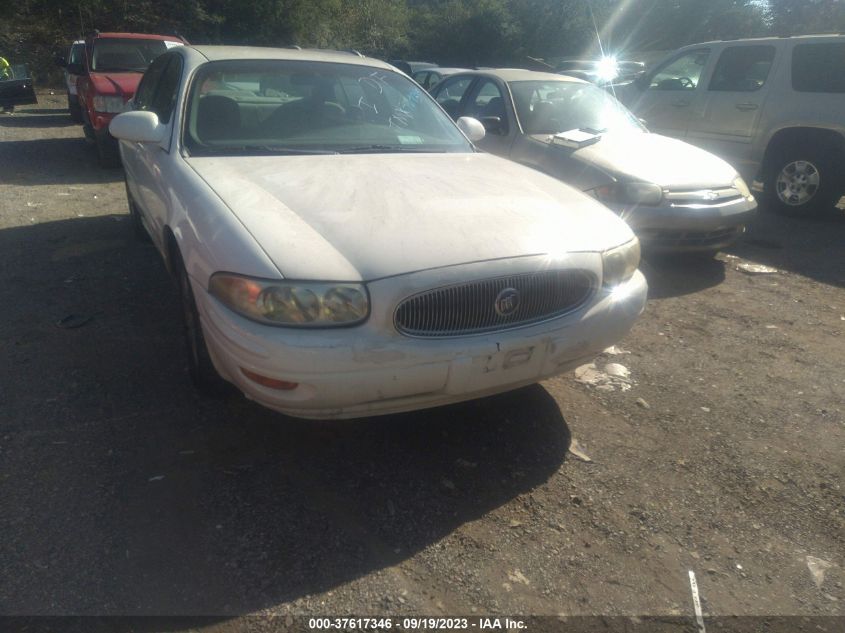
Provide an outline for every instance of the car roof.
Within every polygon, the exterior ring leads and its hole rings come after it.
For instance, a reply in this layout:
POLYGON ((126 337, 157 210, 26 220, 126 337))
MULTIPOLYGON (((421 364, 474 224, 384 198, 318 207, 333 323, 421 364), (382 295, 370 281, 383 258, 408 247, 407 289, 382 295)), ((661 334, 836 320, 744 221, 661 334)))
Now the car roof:
POLYGON ((102 32, 95 35, 94 39, 114 38, 131 39, 150 39, 183 42, 182 38, 176 35, 147 34, 137 33, 105 32, 102 32))
POLYGON ((773 36, 754 38, 731 39, 721 40, 713 40, 685 46, 684 49, 705 45, 719 44, 726 43, 730 44, 757 43, 766 43, 779 41, 802 40, 828 40, 845 39, 845 35, 837 33, 824 33, 820 34, 797 35, 791 36, 773 36))
POLYGON ((210 61, 237 60, 280 60, 330 62, 368 66, 395 71, 395 67, 383 61, 366 57, 354 52, 318 49, 280 48, 240 46, 206 46, 202 45, 187 47, 196 51, 210 61))
POLYGON ((489 76, 498 78, 507 83, 519 81, 541 81, 548 80, 578 83, 589 83, 574 77, 565 76, 553 73, 526 70, 524 69, 502 68, 495 69, 472 71, 466 71, 466 74, 478 76, 489 76))
POLYGON ((72 45, 83 45, 85 44, 85 40, 81 39, 79 39, 72 42, 72 45))
POLYGON ((460 73, 465 72, 472 72, 472 69, 462 68, 448 68, 437 67, 433 68, 423 69, 420 72, 426 71, 431 72, 435 72, 441 75, 448 75, 460 73))

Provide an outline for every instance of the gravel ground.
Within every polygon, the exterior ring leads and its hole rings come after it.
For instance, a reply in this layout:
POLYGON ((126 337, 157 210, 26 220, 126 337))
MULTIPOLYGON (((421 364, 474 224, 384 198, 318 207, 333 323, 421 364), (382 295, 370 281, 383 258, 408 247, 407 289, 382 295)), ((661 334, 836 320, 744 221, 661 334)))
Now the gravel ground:
POLYGON ((153 248, 132 242, 120 170, 102 170, 57 96, 41 94, 40 105, 0 119, 0 614, 219 615, 220 630, 235 630, 243 614, 500 614, 692 616, 688 570, 696 573, 706 615, 845 615, 845 418, 842 407, 845 390, 845 215, 807 222, 761 214, 741 244, 710 262, 660 260, 642 264, 651 288, 647 311, 619 349, 596 360, 597 372, 569 374, 520 391, 478 402, 404 415, 344 422, 309 422, 284 418, 237 397, 203 400, 188 385, 174 290, 153 248), (751 275, 737 269, 745 261, 777 267, 775 274, 751 275), (631 372, 625 381, 600 371, 612 362, 631 372), (57 324, 70 315, 91 321, 70 330, 57 324))

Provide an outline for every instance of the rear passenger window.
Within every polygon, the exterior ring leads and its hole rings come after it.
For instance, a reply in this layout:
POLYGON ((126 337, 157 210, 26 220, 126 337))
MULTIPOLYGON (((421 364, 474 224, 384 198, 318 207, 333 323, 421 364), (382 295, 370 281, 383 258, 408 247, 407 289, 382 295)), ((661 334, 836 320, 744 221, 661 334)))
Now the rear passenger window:
POLYGON ((712 91, 751 92, 758 90, 765 84, 771 68, 775 53, 775 47, 764 45, 736 46, 728 48, 721 54, 708 89, 712 91))
POLYGON ((801 44, 794 47, 792 62, 792 85, 794 90, 801 92, 845 93, 845 43, 820 43, 818 44, 801 44))

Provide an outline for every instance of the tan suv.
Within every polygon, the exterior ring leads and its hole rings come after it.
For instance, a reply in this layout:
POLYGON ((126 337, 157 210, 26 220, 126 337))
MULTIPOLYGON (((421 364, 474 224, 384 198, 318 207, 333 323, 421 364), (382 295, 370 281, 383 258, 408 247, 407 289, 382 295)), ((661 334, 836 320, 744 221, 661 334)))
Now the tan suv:
POLYGON ((845 36, 823 35, 813 36, 717 41, 688 46, 677 51, 633 83, 617 89, 617 97, 643 119, 651 130, 680 138, 716 153, 731 162, 746 179, 754 182, 753 190, 763 193, 764 206, 785 213, 797 215, 830 211, 845 192, 845 36))

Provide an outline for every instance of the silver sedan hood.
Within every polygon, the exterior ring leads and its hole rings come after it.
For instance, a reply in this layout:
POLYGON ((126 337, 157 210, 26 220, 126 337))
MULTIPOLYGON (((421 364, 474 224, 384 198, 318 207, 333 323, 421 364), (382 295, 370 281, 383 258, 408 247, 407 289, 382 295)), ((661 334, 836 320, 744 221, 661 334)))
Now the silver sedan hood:
MULTIPOLYGON (((649 182, 671 189, 692 189, 730 186, 737 175, 736 170, 721 158, 683 141, 651 133, 634 131, 632 132, 603 134, 598 142, 575 150, 560 148, 562 152, 572 152, 572 157, 588 165, 625 180, 649 182)), ((551 137, 545 135, 532 137, 548 143, 551 137)))
POLYGON ((368 155, 192 157, 187 162, 224 201, 286 278, 342 281, 367 280, 464 263, 541 254, 562 254, 573 251, 600 251, 624 243, 634 236, 626 224, 592 198, 539 172, 487 154, 373 154, 368 155))

